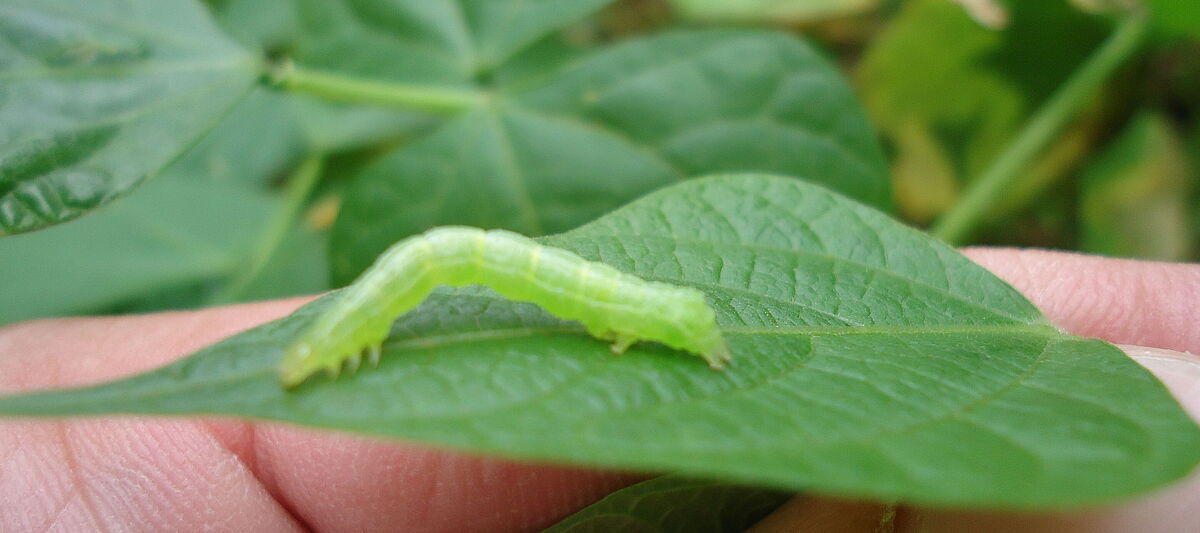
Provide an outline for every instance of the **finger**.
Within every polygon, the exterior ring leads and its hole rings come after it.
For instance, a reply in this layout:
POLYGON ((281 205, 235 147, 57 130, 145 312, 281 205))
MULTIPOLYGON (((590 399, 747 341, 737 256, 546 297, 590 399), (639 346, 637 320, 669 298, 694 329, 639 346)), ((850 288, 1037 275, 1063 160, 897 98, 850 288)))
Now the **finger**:
MULTIPOLYGON (((188 530, 197 525, 232 531, 300 531, 300 524, 281 508, 238 457, 198 423, 184 421, 110 419, 51 421, 0 421, 0 531, 114 531, 135 529, 150 531, 188 530)), ((173 313, 113 318, 43 320, 0 328, 0 391, 11 392, 38 388, 71 386, 101 381, 157 366, 219 338, 289 312, 299 302, 274 302, 233 307, 227 312, 173 313)))
POLYGON ((281 508, 236 456, 193 423, 178 421, 140 421, 105 419, 97 420, 0 422, 0 531, 198 531, 202 529, 222 531, 302 531, 300 524, 281 508))
POLYGON ((1050 251, 983 248, 974 248, 963 251, 972 259, 1011 284, 1030 299, 1056 324, 1077 335, 1101 338, 1115 343, 1157 347, 1200 354, 1200 328, 1196 327, 1200 312, 1200 265, 1138 261, 1050 251))
POLYGON ((495 532, 538 531, 634 480, 627 475, 497 460, 359 437, 281 426, 266 426, 258 428, 258 471, 269 480, 280 500, 307 524, 318 531, 495 532))
MULTIPOLYGON (((230 530, 282 530, 299 525, 322 531, 521 531, 543 527, 631 481, 627 475, 514 463, 287 426, 219 420, 104 419, 62 422, 21 421, 0 423, 0 502, 20 512, 0 514, 0 531, 37 529, 54 522, 86 525, 79 530, 150 528, 162 517, 172 517, 173 531, 214 524, 227 524, 230 530)), ((67 386, 104 381, 164 364, 216 340, 287 313, 302 303, 304 299, 237 306, 205 311, 122 317, 41 321, 0 328, 0 392, 67 386)))

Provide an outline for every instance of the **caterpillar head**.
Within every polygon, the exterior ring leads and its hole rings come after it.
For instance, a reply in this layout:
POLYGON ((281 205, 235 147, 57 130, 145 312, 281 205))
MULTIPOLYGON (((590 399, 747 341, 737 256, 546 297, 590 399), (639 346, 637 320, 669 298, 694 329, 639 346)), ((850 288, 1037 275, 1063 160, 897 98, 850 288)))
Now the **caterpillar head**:
POLYGON ((696 289, 679 289, 673 300, 676 302, 662 312, 669 317, 669 323, 674 324, 674 331, 665 334, 663 342, 673 347, 696 354, 705 360, 712 369, 720 371, 731 359, 731 354, 716 322, 715 314, 707 302, 703 293, 696 289))
POLYGON ((313 346, 306 340, 301 340, 290 345, 286 348, 279 367, 279 376, 281 384, 286 388, 290 388, 300 384, 311 375, 320 370, 323 366, 318 359, 312 356, 314 352, 313 346))

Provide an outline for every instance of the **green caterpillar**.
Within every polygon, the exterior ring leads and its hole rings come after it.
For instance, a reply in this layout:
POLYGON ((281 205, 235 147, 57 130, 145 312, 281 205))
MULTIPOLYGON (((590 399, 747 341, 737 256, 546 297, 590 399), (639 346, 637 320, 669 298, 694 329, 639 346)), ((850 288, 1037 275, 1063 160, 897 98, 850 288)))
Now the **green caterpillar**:
POLYGON ((379 360, 381 346, 396 318, 417 306, 438 285, 462 286, 474 284, 486 285, 507 298, 536 303, 558 317, 580 321, 592 336, 612 342, 611 351, 620 354, 638 340, 654 341, 699 355, 714 369, 721 369, 731 356, 703 294, 696 289, 644 280, 601 263, 588 261, 565 250, 545 246, 514 232, 463 227, 442 227, 400 241, 383 253, 373 266, 337 296, 338 301, 314 321, 284 353, 279 369, 282 386, 293 387, 322 369, 336 376, 344 362, 355 370, 364 355, 374 364, 379 360))

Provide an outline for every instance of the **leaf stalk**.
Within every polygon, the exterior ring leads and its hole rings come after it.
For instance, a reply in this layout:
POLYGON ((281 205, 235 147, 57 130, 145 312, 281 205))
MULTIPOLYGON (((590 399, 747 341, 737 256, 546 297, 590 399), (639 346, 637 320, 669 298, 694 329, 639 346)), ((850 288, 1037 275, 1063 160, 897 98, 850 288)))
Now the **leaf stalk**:
POLYGON ((991 205, 1017 182, 1028 165, 1078 113, 1110 77, 1139 48, 1147 29, 1147 17, 1142 12, 1134 12, 1127 15, 1113 32, 1030 119, 1012 142, 966 190, 962 198, 943 214, 929 230, 932 235, 952 245, 959 245, 967 241, 989 213, 991 205))
POLYGON ((286 91, 315 96, 330 100, 347 103, 375 105, 422 111, 440 114, 453 114, 485 102, 485 94, 477 90, 386 82, 303 68, 286 59, 269 67, 267 76, 269 84, 286 91))
POLYGON ((324 155, 314 154, 305 158, 288 178, 284 191, 283 203, 270 220, 258 242, 248 267, 239 271, 226 285, 209 299, 208 305, 228 304, 238 301, 245 291, 260 275, 274 256, 293 226, 306 201, 319 180, 324 164, 324 155))

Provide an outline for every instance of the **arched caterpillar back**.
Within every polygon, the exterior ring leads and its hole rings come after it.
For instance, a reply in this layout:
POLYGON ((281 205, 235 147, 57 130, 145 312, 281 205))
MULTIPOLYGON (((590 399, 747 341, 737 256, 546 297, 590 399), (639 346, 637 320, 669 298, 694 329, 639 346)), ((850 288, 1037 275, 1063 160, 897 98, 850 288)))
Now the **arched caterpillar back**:
POLYGON ((480 283, 513 300, 534 302, 557 317, 580 321, 592 336, 612 342, 612 352, 621 353, 638 340, 654 341, 701 356, 713 369, 720 369, 731 357, 703 294, 696 289, 644 280, 601 263, 589 261, 565 250, 545 246, 514 232, 463 227, 442 227, 400 241, 388 249, 356 281, 338 294, 336 303, 326 311, 286 349, 279 369, 283 386, 294 387, 322 368, 335 376, 345 362, 356 368, 364 354, 374 363, 395 319, 418 305, 438 285, 462 286, 480 283))

